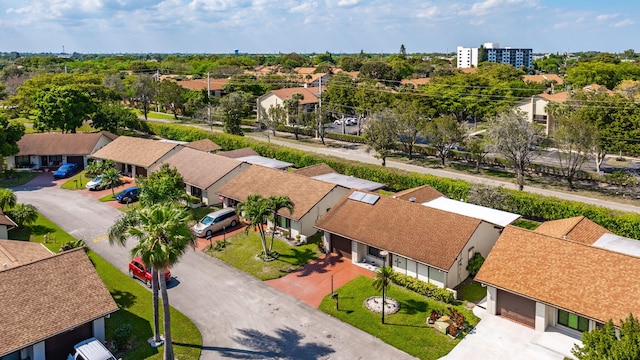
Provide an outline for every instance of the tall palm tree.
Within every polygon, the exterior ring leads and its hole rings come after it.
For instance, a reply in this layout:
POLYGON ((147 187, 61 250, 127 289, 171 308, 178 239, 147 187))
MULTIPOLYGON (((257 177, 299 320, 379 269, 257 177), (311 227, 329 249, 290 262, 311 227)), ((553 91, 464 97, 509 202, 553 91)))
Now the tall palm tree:
POLYGON ((10 208, 16 205, 17 201, 17 198, 15 194, 9 189, 0 188, 0 212, 4 211, 6 207, 10 208))
POLYGON ((114 188, 122 184, 122 180, 120 179, 121 175, 119 171, 114 168, 108 168, 102 175, 101 183, 103 188, 110 188, 112 191, 112 196, 115 197, 115 192, 114 188))
POLYGON ((378 291, 382 290, 382 324, 384 324, 384 308, 386 297, 386 288, 390 285, 393 274, 393 269, 389 266, 383 266, 376 271, 375 277, 372 286, 378 291))
MULTIPOLYGON (((250 225, 253 229, 258 231, 260 236, 264 253, 264 256, 268 256, 269 252, 266 241, 265 225, 271 213, 268 200, 261 195, 257 194, 248 195, 248 196, 246 201, 238 204, 237 209, 244 219, 249 221, 250 225)), ((245 231, 249 230, 248 226, 245 231)))
MULTIPOLYGON (((143 263, 152 268, 152 289, 154 289, 154 310, 157 314, 157 287, 158 281, 162 299, 165 337, 164 358, 172 360, 174 356, 171 339, 170 316, 170 309, 164 272, 175 264, 186 250, 187 246, 195 246, 195 238, 189 227, 190 214, 180 205, 172 203, 164 203, 138 209, 123 215, 109 230, 109 240, 110 244, 124 245, 128 237, 135 237, 139 241, 131 250, 132 257, 140 256, 143 263)), ((155 315, 154 332, 155 340, 159 340, 157 315, 155 315)))
MULTIPOLYGON (((268 208, 271 213, 271 220, 275 229, 278 213, 282 209, 287 209, 291 215, 292 211, 293 212, 295 204, 292 201, 288 196, 270 196, 267 200, 268 204, 268 208)), ((275 233, 276 231, 272 232, 271 242, 269 246, 269 251, 271 253, 274 241, 275 233)))

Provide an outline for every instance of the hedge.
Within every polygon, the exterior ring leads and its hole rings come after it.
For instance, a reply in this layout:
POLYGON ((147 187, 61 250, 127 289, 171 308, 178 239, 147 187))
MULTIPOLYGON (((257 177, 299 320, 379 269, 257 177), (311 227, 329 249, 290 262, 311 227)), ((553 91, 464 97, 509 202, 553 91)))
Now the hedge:
MULTIPOLYGON (((323 162, 333 168, 336 172, 386 184, 389 190, 399 191, 424 185, 430 185, 448 197, 454 199, 466 199, 471 186, 469 182, 434 176, 427 174, 422 174, 370 164, 364 164, 341 158, 297 150, 244 137, 220 133, 215 133, 187 126, 150 122, 149 127, 151 132, 169 139, 183 141, 192 141, 204 138, 209 138, 225 150, 231 150, 246 147, 250 147, 263 156, 292 163, 299 168, 323 162)), ((640 214, 621 212, 594 205, 514 190, 506 189, 507 199, 499 209, 505 211, 517 213, 528 219, 539 221, 555 220, 583 215, 598 224, 619 235, 640 240, 640 214)))
POLYGON ((449 290, 441 288, 434 284, 428 283, 418 279, 418 278, 394 272, 391 281, 396 284, 432 299, 450 304, 455 301, 454 293, 449 290))

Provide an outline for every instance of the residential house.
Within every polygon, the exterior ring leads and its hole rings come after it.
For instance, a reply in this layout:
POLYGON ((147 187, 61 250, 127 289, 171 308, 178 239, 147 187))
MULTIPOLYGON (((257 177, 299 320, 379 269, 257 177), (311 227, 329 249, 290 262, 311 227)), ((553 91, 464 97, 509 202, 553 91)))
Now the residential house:
POLYGON ((133 137, 121 136, 92 155, 93 158, 105 160, 111 160, 115 162, 117 168, 122 174, 133 177, 142 176, 147 176, 148 170, 154 165, 169 157, 184 146, 176 143, 133 137))
MULTIPOLYGON (((271 91, 257 98, 257 119, 261 119, 263 111, 268 111, 271 107, 278 106, 284 107, 285 100, 292 98, 293 94, 300 93, 303 97, 299 102, 302 113, 306 114, 315 112, 317 105, 318 107, 320 88, 318 87, 299 87, 295 88, 285 88, 271 91)), ((287 117, 287 125, 289 121, 287 117)))
POLYGON ((303 240, 317 232, 313 225, 349 190, 341 186, 314 179, 298 174, 278 170, 257 165, 253 165, 248 169, 244 171, 218 190, 218 194, 223 197, 224 207, 235 207, 237 203, 246 201, 249 195, 259 194, 265 197, 274 196, 288 196, 294 204, 294 210, 291 214, 285 209, 279 211, 276 227, 288 232, 293 238, 300 233, 303 240))
POLYGON ((215 153, 221 150, 222 148, 209 139, 205 138, 203 139, 186 143, 184 146, 190 148, 210 153, 215 153))
POLYGON ((424 203, 435 199, 444 196, 443 194, 432 187, 428 185, 425 185, 414 188, 408 189, 395 193, 393 197, 408 201, 419 203, 424 203))
POLYGON ((175 82, 184 88, 195 91, 209 91, 211 96, 219 98, 226 94, 224 90, 224 86, 229 82, 229 78, 217 79, 212 78, 208 79, 204 78, 203 79, 199 79, 179 80, 175 82))
POLYGON ((563 224, 576 223, 575 229, 566 226, 567 232, 557 230, 561 222, 532 231, 511 226, 506 227, 474 279, 487 287, 486 309, 489 314, 505 317, 541 332, 551 329, 580 338, 582 333, 597 328, 610 319, 616 324, 631 313, 637 314, 640 307, 640 282, 634 281, 640 268, 640 257, 589 244, 593 238, 609 238, 611 234, 598 228, 588 221, 583 223, 575 218, 563 224))
POLYGON ((0 328, 0 359, 29 359, 33 360, 64 359, 71 353, 75 344, 85 339, 93 337, 105 342, 105 318, 119 309, 88 257, 82 249, 74 249, 0 271, 0 317, 2 324, 0 328))
POLYGON ((118 136, 106 131, 94 133, 35 133, 25 134, 17 143, 20 151, 15 155, 7 157, 7 168, 54 169, 65 163, 76 163, 80 169, 84 169, 87 164, 88 157, 118 137, 118 136))
POLYGON ((150 168, 151 172, 157 171, 162 165, 166 163, 172 168, 176 168, 183 178, 186 186, 186 190, 188 194, 200 199, 204 204, 209 205, 221 204, 221 201, 216 193, 223 185, 227 183, 236 176, 250 167, 251 165, 242 161, 213 154, 186 147, 181 149, 169 156, 159 161, 150 168))
POLYGON ((324 246, 326 252, 334 252, 358 264, 373 264, 380 267, 385 260, 381 255, 382 250, 388 252, 387 264, 391 265, 396 272, 408 275, 444 288, 454 288, 470 275, 466 269, 470 258, 477 253, 487 256, 499 236, 501 228, 483 220, 438 209, 393 197, 358 191, 351 191, 337 203, 317 222, 316 227, 324 232, 324 246))
POLYGON ((331 167, 324 163, 318 163, 320 164, 313 165, 300 169, 295 170, 294 172, 303 175, 316 179, 339 185, 349 189, 357 189, 369 191, 375 191, 384 188, 385 184, 359 178, 347 175, 340 174, 334 171, 331 167))
POLYGON ((0 271, 5 270, 29 263, 52 256, 54 254, 41 243, 15 240, 5 240, 0 238, 0 271))
POLYGON ((531 96, 530 98, 526 98, 521 100, 516 103, 515 108, 523 112, 527 118, 529 122, 533 122, 541 125, 544 127, 546 136, 552 134, 555 129, 556 125, 555 119, 547 112, 546 108, 549 103, 563 103, 569 98, 570 94, 566 91, 553 94, 547 94, 545 93, 531 96))
POLYGON ((18 226, 17 225, 11 218, 10 218, 0 209, 0 239, 8 239, 8 231, 18 226))

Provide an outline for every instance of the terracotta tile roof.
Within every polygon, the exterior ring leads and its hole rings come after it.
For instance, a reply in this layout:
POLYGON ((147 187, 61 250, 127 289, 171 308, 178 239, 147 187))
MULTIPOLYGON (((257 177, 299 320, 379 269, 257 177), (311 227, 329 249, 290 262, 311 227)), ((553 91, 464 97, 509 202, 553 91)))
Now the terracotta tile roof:
POLYGON ((26 134, 16 143, 19 147, 19 151, 17 155, 88 155, 92 153, 100 138, 104 136, 112 140, 118 137, 114 134, 104 131, 105 132, 89 133, 32 133, 26 134))
MULTIPOLYGON (((207 78, 203 79, 198 79, 184 80, 176 81, 179 85, 187 89, 196 91, 207 90, 207 78)), ((230 81, 226 78, 222 79, 213 79, 213 78, 209 80, 209 89, 212 91, 220 91, 224 90, 224 86, 230 81)))
POLYGON ((283 210, 279 213, 288 218, 299 220, 317 204, 321 200, 334 189, 337 185, 317 180, 298 174, 269 168, 257 165, 251 165, 250 168, 244 171, 219 189, 218 194, 242 202, 246 201, 248 195, 255 194, 259 194, 265 197, 273 195, 278 196, 288 196, 293 202, 295 206, 293 214, 289 214, 288 210, 283 210))
POLYGON ((616 322, 627 317, 629 313, 637 313, 640 308, 640 282, 631 280, 636 279, 640 265, 640 258, 553 237, 509 225, 504 230, 486 259, 475 279, 480 282, 489 285, 602 322, 611 319, 616 322))
POLYGON ((0 208, 0 225, 4 225, 10 227, 16 227, 17 225, 14 221, 5 214, 4 214, 2 210, 0 208))
POLYGON ((165 142, 141 138, 125 136, 120 137, 102 148, 92 155, 92 157, 103 159, 109 159, 115 162, 135 165, 147 168, 179 145, 175 143, 165 142))
POLYGON ((539 75, 524 75, 523 77, 523 81, 525 82, 544 83, 545 81, 552 82, 550 81, 554 81, 559 85, 565 84, 563 78, 556 74, 541 74, 539 75))
POLYGON ((234 150, 226 151, 222 151, 216 154, 218 155, 230 158, 239 158, 249 156, 254 156, 259 155, 256 151, 249 147, 245 148, 243 148, 234 150))
POLYGON ((44 258, 49 257, 54 254, 43 245, 44 244, 34 242, 13 240, 4 240, 0 239, 0 271, 1 271, 38 260, 44 258))
POLYGON ((552 94, 545 94, 545 93, 537 95, 538 96, 548 101, 553 102, 561 103, 569 99, 570 95, 568 91, 562 91, 564 92, 560 92, 552 94))
POLYGON ((440 197, 444 197, 444 195, 432 187, 428 185, 424 185, 419 187, 408 189, 395 193, 394 197, 404 200, 408 201, 412 198, 415 198, 414 202, 421 204, 436 199, 440 197))
POLYGON ((163 163, 168 163, 172 168, 176 168, 183 177, 186 184, 195 186, 201 189, 206 189, 222 178, 234 169, 242 165, 244 162, 233 159, 189 148, 183 148, 162 161, 155 164, 149 169, 152 171, 158 170, 163 163))
POLYGON ((591 245, 603 235, 611 232, 599 225, 584 216, 570 218, 543 222, 534 232, 545 235, 555 237, 582 243, 587 245, 591 245))
POLYGON ((0 272, 0 321, 2 325, 0 329, 0 356, 7 354, 106 315, 117 311, 118 307, 87 256, 81 248, 57 254, 25 265, 19 266, 0 272))
POLYGON ((295 173, 309 177, 313 177, 319 175, 327 174, 336 172, 330 166, 325 163, 321 163, 309 166, 299 169, 294 170, 295 173))
POLYGON ((206 152, 213 152, 218 151, 222 149, 222 147, 214 143, 214 142, 207 138, 199 140, 190 142, 186 144, 184 144, 184 146, 198 150, 206 152))
POLYGON ((376 203, 372 205, 358 201, 349 199, 350 192, 329 210, 316 224, 317 228, 335 234, 407 257, 443 270, 448 271, 481 222, 480 220, 427 207, 420 204, 384 196, 380 197, 376 203))
POLYGON ((272 90, 271 93, 283 100, 291 98, 294 93, 300 93, 304 98, 300 102, 301 105, 307 104, 318 103, 318 97, 317 95, 319 91, 319 87, 311 87, 307 88, 301 87, 295 88, 285 88, 276 90, 272 90))

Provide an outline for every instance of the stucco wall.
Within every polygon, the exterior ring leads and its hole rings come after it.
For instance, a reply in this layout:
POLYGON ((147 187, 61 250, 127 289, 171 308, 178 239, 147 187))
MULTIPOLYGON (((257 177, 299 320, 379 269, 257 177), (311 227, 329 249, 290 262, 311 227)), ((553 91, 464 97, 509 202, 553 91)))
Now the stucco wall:
POLYGON ((221 203, 221 202, 217 193, 219 189, 230 181, 242 172, 250 167, 251 165, 247 163, 241 163, 241 164, 225 175, 209 187, 202 192, 203 202, 207 205, 216 205, 221 203))
POLYGON ((340 186, 336 186, 323 198, 306 214, 301 218, 300 223, 301 224, 300 229, 301 235, 308 236, 315 234, 317 230, 314 226, 317 221, 347 193, 349 190, 340 186))

